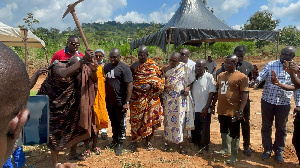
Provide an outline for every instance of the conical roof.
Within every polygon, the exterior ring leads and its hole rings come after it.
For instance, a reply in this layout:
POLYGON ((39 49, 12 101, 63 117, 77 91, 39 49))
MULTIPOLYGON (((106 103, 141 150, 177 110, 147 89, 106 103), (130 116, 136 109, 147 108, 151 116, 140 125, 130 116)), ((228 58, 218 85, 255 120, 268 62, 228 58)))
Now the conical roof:
POLYGON ((203 3, 202 0, 182 0, 180 7, 178 9, 173 16, 166 25, 162 28, 163 30, 167 29, 171 27, 177 28, 198 29, 204 29, 233 30, 230 27, 221 21, 210 11, 207 8, 203 3))

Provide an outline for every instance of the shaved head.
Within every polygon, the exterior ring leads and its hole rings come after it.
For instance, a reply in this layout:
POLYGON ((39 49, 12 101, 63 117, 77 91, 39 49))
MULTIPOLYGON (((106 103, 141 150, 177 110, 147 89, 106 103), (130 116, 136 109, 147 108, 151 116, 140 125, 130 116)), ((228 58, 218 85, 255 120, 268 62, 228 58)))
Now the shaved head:
POLYGON ((170 61, 173 57, 173 59, 180 59, 180 53, 176 52, 173 52, 170 57, 170 61))
POLYGON ((186 48, 184 48, 180 50, 181 58, 181 62, 187 63, 190 55, 190 51, 186 48))
POLYGON ((145 63, 148 59, 148 48, 144 45, 143 45, 139 47, 138 52, 138 58, 140 63, 145 63))
POLYGON ((179 66, 180 60, 180 55, 181 57, 180 53, 176 52, 173 52, 170 57, 169 62, 171 67, 173 68, 177 66, 178 64, 179 66))
POLYGON ((7 47, 2 43, 0 43, 0 72, 1 76, 0 89, 1 87, 0 96, 0 111, 2 115, 5 113, 12 117, 16 115, 11 112, 12 107, 16 112, 21 109, 25 107, 28 99, 30 90, 29 78, 24 64, 17 54, 7 47))
POLYGON ((206 64, 206 60, 204 59, 200 59, 196 61, 196 65, 197 63, 202 64, 204 64, 202 63, 206 64))
POLYGON ((138 52, 147 52, 148 54, 148 50, 147 46, 143 45, 139 47, 138 52))
POLYGON ((30 84, 28 75, 24 64, 17 54, 0 42, 0 81, 0 114, 1 118, 0 129, 0 150, 1 148, 0 157, 0 165, 3 165, 8 157, 12 152, 15 142, 27 120, 29 112, 26 110, 26 106, 28 99, 30 91, 30 84))
POLYGON ((116 65, 120 62, 120 50, 117 48, 113 48, 112 50, 111 48, 109 55, 109 59, 111 64, 116 65))

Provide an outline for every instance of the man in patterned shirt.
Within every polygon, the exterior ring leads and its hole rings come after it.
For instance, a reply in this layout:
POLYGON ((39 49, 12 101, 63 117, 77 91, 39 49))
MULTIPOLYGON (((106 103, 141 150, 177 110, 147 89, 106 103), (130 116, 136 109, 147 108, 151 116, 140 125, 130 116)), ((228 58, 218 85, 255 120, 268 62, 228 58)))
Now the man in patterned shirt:
POLYGON ((287 135, 286 125, 290 109, 291 97, 293 93, 292 91, 285 91, 280 87, 275 85, 271 83, 272 73, 276 73, 280 83, 283 84, 291 85, 292 83, 290 76, 283 68, 284 61, 291 61, 295 56, 295 47, 288 46, 281 50, 280 60, 270 61, 272 62, 267 63, 259 73, 259 75, 255 81, 259 83, 266 80, 261 100, 262 124, 261 132, 262 136, 262 142, 264 150, 263 154, 261 155, 262 159, 266 159, 271 156, 272 148, 272 137, 271 139, 273 121, 275 116, 275 125, 276 131, 275 136, 275 140, 273 145, 273 149, 275 153, 275 159, 280 163, 284 162, 282 155, 284 151, 286 135, 287 135))
MULTIPOLYGON (((296 107, 294 109, 294 129, 292 142, 295 148, 299 163, 300 166, 300 90, 295 90, 298 87, 291 85, 283 84, 278 81, 280 80, 276 77, 276 73, 274 72, 272 72, 272 82, 273 84, 278 86, 285 90, 294 90, 294 96, 295 103, 296 107)), ((289 67, 285 67, 285 69, 292 77, 291 71, 289 71, 293 68, 296 68, 295 65, 297 66, 297 70, 295 74, 299 75, 298 66, 293 62, 294 63, 288 63, 294 65, 288 65, 289 67), (292 66, 294 66, 295 67, 290 67, 292 66)), ((293 84, 295 85, 294 81, 293 84)))

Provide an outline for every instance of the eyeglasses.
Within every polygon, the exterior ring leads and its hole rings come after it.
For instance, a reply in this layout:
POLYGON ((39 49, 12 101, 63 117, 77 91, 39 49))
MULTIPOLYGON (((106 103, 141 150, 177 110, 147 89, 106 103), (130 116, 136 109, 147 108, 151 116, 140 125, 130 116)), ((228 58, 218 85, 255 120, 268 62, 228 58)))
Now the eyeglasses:
POLYGON ((103 57, 103 55, 95 55, 96 59, 97 58, 103 57))
POLYGON ((181 56, 187 55, 184 53, 180 53, 181 56))
POLYGON ((71 44, 71 45, 79 47, 81 45, 79 43, 73 42, 68 43, 71 44))

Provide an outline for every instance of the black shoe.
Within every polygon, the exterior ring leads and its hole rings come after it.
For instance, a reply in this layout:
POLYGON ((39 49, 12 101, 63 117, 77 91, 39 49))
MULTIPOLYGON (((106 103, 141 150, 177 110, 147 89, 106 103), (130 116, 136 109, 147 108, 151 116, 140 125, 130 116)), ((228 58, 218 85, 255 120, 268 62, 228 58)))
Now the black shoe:
POLYGON ((121 143, 118 143, 116 146, 115 152, 116 156, 120 156, 122 154, 123 146, 121 143))
POLYGON ((249 156, 250 157, 252 153, 252 151, 250 147, 244 147, 244 155, 249 156))
POLYGON ((278 153, 279 154, 275 154, 275 160, 279 163, 283 163, 284 161, 282 154, 278 153))
POLYGON ((117 144, 118 143, 114 141, 113 140, 110 144, 106 145, 105 146, 106 149, 111 148, 109 149, 113 149, 117 144))
POLYGON ((266 151, 262 153, 261 157, 262 159, 266 159, 270 158, 271 154, 271 152, 270 151, 266 151))

